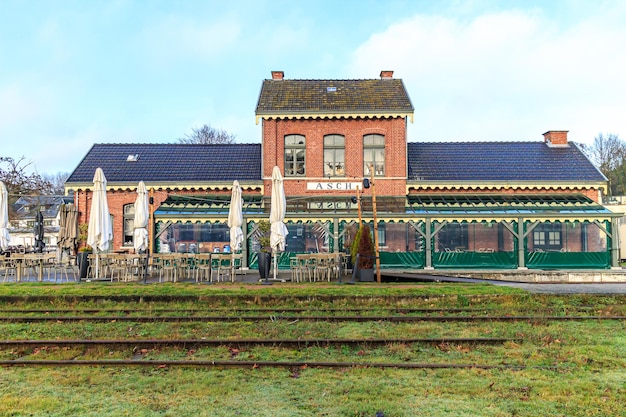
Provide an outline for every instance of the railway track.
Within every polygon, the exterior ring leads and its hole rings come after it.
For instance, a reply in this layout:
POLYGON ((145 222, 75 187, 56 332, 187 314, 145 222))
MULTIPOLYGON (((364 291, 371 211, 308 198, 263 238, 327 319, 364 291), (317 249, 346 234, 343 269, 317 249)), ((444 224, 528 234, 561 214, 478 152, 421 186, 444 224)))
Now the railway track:
POLYGON ((25 367, 46 366, 69 367, 84 366, 113 367, 117 366, 126 367, 132 366, 145 367, 157 367, 161 368, 170 367, 239 368, 258 368, 262 367, 283 368, 290 368, 294 370, 310 368, 371 368, 420 369, 498 369, 521 370, 525 369, 560 370, 558 366, 535 366, 500 364, 489 364, 469 363, 465 364, 453 363, 424 363, 402 362, 366 362, 360 361, 356 362, 296 361, 274 361, 220 360, 84 360, 0 360, 0 367, 25 367))
POLYGON ((300 348, 314 346, 358 346, 362 345, 375 346, 394 344, 498 344, 509 342, 521 343, 523 338, 447 338, 339 338, 329 339, 325 338, 295 339, 280 338, 276 339, 89 339, 59 340, 55 339, 47 340, 34 339, 22 340, 0 340, 0 348, 9 347, 22 347, 45 346, 49 347, 82 346, 105 346, 114 348, 126 346, 141 347, 184 347, 229 346, 244 347, 267 346, 295 347, 300 348))
POLYGON ((188 349, 203 347, 228 346, 229 350, 262 346, 289 347, 300 349, 315 347, 327 348, 332 346, 371 347, 396 344, 472 345, 481 344, 500 344, 510 342, 519 343, 524 342, 522 338, 369 338, 365 339, 244 339, 234 340, 212 339, 192 339, 92 340, 0 340, 0 349, 13 348, 13 352, 20 348, 28 350, 73 347, 90 347, 99 346, 115 350, 132 347, 132 359, 8 359, 0 360, 0 367, 68 367, 87 366, 110 367, 125 367, 129 366, 162 368, 169 367, 234 368, 289 368, 293 370, 311 368, 378 368, 415 369, 465 369, 469 368, 482 369, 527 369, 531 368, 556 369, 550 366, 542 367, 508 364, 454 363, 436 363, 357 361, 314 361, 266 360, 262 361, 252 360, 208 360, 202 359, 178 360, 146 359, 147 348, 174 347, 188 349))
POLYGON ((254 322, 288 320, 293 321, 357 322, 377 321, 382 322, 506 322, 524 321, 531 322, 560 321, 590 321, 626 320, 626 316, 613 316, 609 315, 595 316, 583 316, 579 315, 573 316, 560 315, 554 316, 531 315, 517 316, 508 315, 500 316, 418 316, 396 315, 356 315, 352 316, 338 315, 246 315, 174 316, 134 316, 130 315, 122 316, 55 316, 46 315, 42 316, 0 316, 0 322, 13 323, 56 322, 119 322, 123 321, 130 322, 232 322, 240 321, 254 322))
MULTIPOLYGON (((110 306, 111 297, 106 297, 107 303, 101 307, 79 306, 84 300, 72 300, 74 308, 51 302, 51 308, 42 308, 37 300, 29 300, 12 308, 3 307, 0 311, 0 325, 9 327, 13 323, 79 323, 72 335, 109 334, 96 329, 99 323, 193 323, 224 322, 278 322, 289 324, 300 322, 328 322, 349 329, 349 323, 372 322, 376 329, 376 337, 354 338, 318 338, 306 337, 308 329, 318 325, 289 326, 296 338, 274 338, 276 325, 258 338, 240 338, 241 329, 212 339, 196 338, 152 338, 151 330, 141 335, 149 335, 147 339, 126 339, 124 325, 117 339, 62 339, 68 332, 54 330, 36 334, 50 339, 14 339, 0 340, 0 367, 74 367, 78 366, 123 367, 273 368, 283 367, 294 371, 309 368, 486 369, 539 369, 562 370, 574 365, 567 362, 553 367, 559 361, 524 361, 516 351, 520 347, 529 352, 556 339, 551 330, 544 330, 545 334, 509 331, 500 334, 524 337, 439 337, 429 338, 385 337, 388 326, 378 326, 377 322, 403 323, 502 322, 508 323, 521 322, 531 323, 533 329, 553 327, 552 322, 575 321, 625 321, 622 305, 596 306, 584 305, 538 309, 536 305, 523 310, 491 305, 444 308, 436 307, 441 301, 420 305, 417 300, 425 297, 357 297, 359 302, 346 309, 340 306, 348 300, 354 302, 354 297, 307 297, 270 297, 262 300, 258 297, 232 300, 232 307, 215 298, 215 305, 206 299, 188 298, 189 308, 174 308, 171 298, 160 300, 165 302, 148 305, 142 296, 135 306, 110 306), (333 349, 338 361, 326 361, 327 354, 322 349, 333 349), (291 307, 301 300, 312 307, 291 307), (289 307, 266 307, 284 301, 289 307), (416 301, 416 307, 405 306, 411 300, 416 301), (329 308, 319 301, 329 302, 329 308), (292 360, 307 357, 311 360, 292 360), (61 339, 53 339, 57 333, 61 339), (491 357, 493 350, 499 353, 491 357)), ((443 325, 427 325, 428 335, 437 334, 436 327, 443 329, 443 325)), ((264 331, 266 326, 260 324, 252 327, 264 331)), ((20 330, 22 337, 31 337, 27 331, 20 330)), ((468 334, 477 336, 487 334, 483 331, 468 334)), ((336 334, 353 334, 339 329, 336 334)), ((388 333, 396 337, 405 333, 388 333)))

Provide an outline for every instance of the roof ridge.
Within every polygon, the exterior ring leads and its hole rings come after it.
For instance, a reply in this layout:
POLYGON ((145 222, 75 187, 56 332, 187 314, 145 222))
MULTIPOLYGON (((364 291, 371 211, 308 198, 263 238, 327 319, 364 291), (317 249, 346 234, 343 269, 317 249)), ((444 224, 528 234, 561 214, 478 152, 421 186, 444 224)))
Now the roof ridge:
POLYGON ((97 146, 140 146, 138 145, 147 146, 167 145, 172 146, 172 145, 179 146, 209 146, 218 145, 222 146, 243 145, 261 145, 261 143, 231 143, 215 144, 185 143, 175 143, 143 142, 130 142, 126 143, 122 142, 116 142, 112 143, 108 142, 106 143, 95 143, 92 145, 97 146))
POLYGON ((462 140, 458 140, 444 141, 438 140, 440 141, 410 141, 406 143, 411 144, 459 144, 492 143, 512 143, 516 144, 525 143, 530 143, 530 144, 534 143, 543 144, 544 142, 540 140, 532 141, 534 140, 472 140, 466 141, 462 140))

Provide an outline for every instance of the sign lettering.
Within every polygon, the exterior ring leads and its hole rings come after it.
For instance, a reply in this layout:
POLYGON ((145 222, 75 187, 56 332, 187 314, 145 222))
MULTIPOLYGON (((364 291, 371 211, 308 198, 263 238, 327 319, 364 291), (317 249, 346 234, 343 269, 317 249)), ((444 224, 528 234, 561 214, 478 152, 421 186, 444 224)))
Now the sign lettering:
POLYGON ((362 186, 360 182, 307 182, 307 190, 314 191, 355 191, 362 186))

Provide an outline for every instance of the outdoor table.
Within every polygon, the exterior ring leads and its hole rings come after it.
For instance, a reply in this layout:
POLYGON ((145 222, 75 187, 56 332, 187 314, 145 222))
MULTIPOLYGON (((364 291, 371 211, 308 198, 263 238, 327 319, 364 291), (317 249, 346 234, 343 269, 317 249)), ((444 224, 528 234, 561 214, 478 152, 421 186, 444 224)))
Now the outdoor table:
POLYGON ((16 282, 21 282, 22 276, 22 269, 24 261, 24 254, 17 254, 15 253, 10 256, 11 262, 13 262, 16 270, 16 282))
POLYGON ((36 253, 34 254, 29 254, 25 255, 24 260, 32 262, 37 265, 37 269, 38 273, 37 274, 37 279, 39 283, 43 280, 43 276, 44 262, 46 258, 45 254, 41 253, 36 253))

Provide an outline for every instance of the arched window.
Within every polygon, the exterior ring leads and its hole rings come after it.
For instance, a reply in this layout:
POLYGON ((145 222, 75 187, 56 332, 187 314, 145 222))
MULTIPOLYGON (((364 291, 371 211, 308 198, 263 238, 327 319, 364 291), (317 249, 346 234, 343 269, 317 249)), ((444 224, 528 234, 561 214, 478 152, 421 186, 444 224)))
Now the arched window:
POLYGON ((385 139, 383 135, 375 134, 364 135, 363 143, 364 176, 370 176, 370 166, 374 166, 374 176, 385 176, 385 139))
POLYGON ((123 240, 123 246, 133 246, 134 226, 134 216, 135 214, 134 203, 123 205, 123 231, 124 235, 123 240))
POLYGON ((305 168, 305 164, 306 146, 305 137, 301 135, 286 135, 285 138, 284 148, 285 154, 285 167, 284 165, 285 176, 305 176, 306 173, 305 168))
POLYGON ((324 176, 345 176, 345 138, 341 135, 326 135, 324 138, 324 176))

